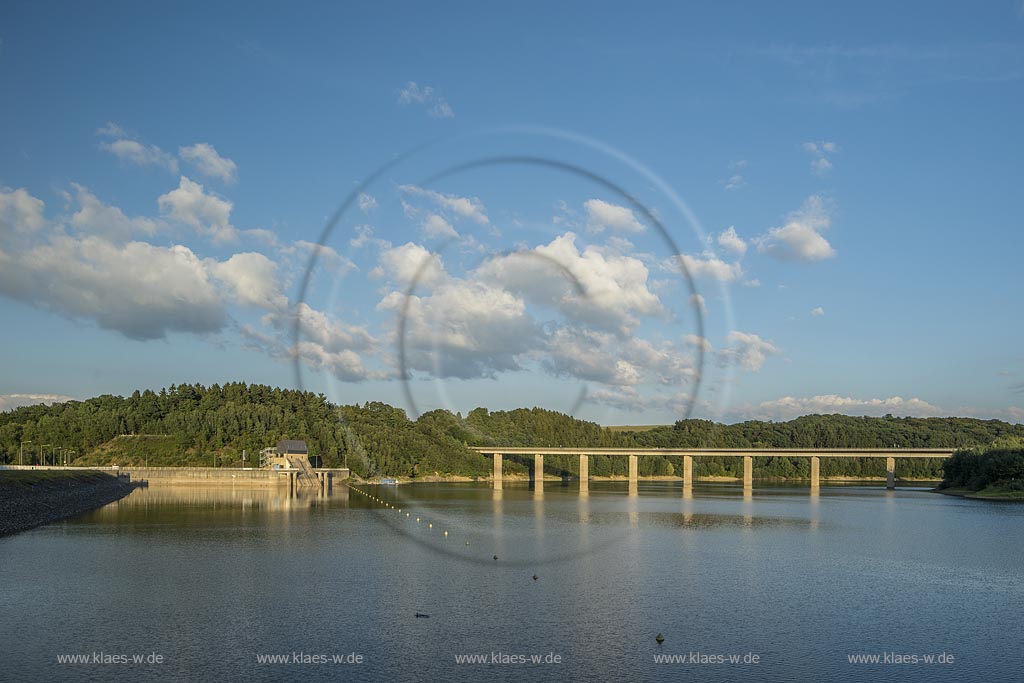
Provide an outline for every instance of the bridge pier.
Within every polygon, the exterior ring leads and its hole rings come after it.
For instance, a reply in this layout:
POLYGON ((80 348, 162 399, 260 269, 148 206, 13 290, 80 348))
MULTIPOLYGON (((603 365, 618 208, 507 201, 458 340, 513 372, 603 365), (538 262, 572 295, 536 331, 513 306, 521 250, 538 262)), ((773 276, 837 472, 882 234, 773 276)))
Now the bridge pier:
POLYGON ((820 459, 817 455, 810 458, 810 485, 812 489, 818 489, 820 485, 820 459))
POLYGON ((502 481, 503 458, 503 453, 492 453, 493 463, 493 471, 492 476, 494 489, 502 490, 503 479, 502 481))
POLYGON ((544 455, 539 453, 534 455, 534 464, 532 476, 535 491, 542 491, 544 485, 543 481, 544 475, 544 455))
POLYGON ((752 456, 748 455, 743 455, 743 485, 744 489, 752 489, 752 479, 753 469, 752 456))
POLYGON ((684 489, 692 486, 692 456, 688 455, 684 455, 682 459, 682 477, 684 489))
POLYGON ((638 455, 628 455, 628 479, 630 484, 635 486, 638 481, 638 455))
POLYGON ((589 490, 589 456, 585 454, 579 454, 579 474, 580 490, 583 491, 589 490))
POLYGON ((886 489, 895 489, 895 457, 886 457, 886 489))

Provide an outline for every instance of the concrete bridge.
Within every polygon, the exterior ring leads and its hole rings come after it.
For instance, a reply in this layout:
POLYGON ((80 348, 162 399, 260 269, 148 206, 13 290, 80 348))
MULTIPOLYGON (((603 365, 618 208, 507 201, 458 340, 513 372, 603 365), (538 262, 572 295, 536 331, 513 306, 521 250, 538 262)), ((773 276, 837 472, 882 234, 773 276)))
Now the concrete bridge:
POLYGON ((628 457, 628 479, 631 486, 638 482, 638 458, 649 455, 682 457, 682 477, 684 489, 693 485, 692 463, 693 457, 743 457, 743 484, 745 489, 752 488, 753 472, 753 457, 805 457, 810 459, 811 473, 810 485, 813 490, 820 487, 820 458, 886 458, 887 488, 895 488, 895 458, 948 458, 954 453, 954 449, 805 449, 798 448, 782 449, 730 449, 712 448, 678 449, 653 448, 645 449, 601 448, 472 447, 476 452, 493 457, 493 480, 495 488, 502 488, 502 467, 504 455, 533 455, 534 467, 531 473, 531 480, 542 486, 544 455, 575 455, 579 457, 580 486, 583 491, 589 487, 589 459, 592 455, 628 457))

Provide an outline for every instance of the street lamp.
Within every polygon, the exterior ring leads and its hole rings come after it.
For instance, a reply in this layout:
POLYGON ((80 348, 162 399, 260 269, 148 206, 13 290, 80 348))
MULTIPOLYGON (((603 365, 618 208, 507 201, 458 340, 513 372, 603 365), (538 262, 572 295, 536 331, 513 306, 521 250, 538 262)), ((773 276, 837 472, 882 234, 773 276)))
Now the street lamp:
POLYGON ((22 440, 21 443, 20 454, 19 465, 23 465, 24 449, 24 444, 27 443, 32 444, 33 442, 31 440, 27 441, 22 440))
POLYGON ((45 466, 44 456, 42 452, 43 448, 52 446, 50 444, 39 444, 38 455, 39 464, 45 466))

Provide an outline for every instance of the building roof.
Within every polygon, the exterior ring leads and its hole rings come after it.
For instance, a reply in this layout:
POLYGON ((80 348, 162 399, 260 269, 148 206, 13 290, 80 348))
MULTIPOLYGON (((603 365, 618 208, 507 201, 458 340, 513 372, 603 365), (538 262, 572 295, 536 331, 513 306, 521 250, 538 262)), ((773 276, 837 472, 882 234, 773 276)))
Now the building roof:
POLYGON ((277 444, 276 449, 278 453, 285 454, 307 454, 308 452, 306 442, 302 440, 280 440, 277 444))

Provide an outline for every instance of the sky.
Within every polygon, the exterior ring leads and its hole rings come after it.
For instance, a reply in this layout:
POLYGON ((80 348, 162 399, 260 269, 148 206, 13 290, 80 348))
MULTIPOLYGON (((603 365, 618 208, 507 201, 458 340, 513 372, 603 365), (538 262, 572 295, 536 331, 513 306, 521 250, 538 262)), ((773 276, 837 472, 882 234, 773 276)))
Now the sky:
POLYGON ((1024 2, 581 3, 421 3, 199 4, 8 2, 0 26, 0 353, 0 409, 187 383, 252 382, 317 390, 340 404, 386 401, 415 415, 437 408, 461 411, 539 406, 607 424, 665 424, 684 417, 785 420, 803 414, 968 416, 1024 422, 1021 181, 1024 152, 1024 2))

